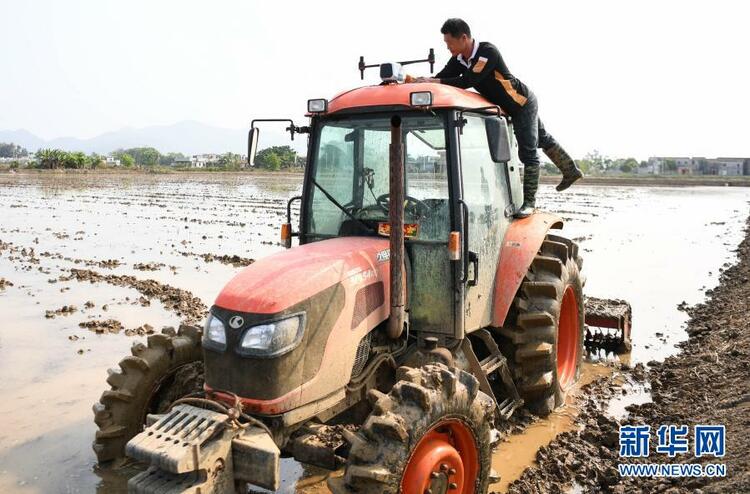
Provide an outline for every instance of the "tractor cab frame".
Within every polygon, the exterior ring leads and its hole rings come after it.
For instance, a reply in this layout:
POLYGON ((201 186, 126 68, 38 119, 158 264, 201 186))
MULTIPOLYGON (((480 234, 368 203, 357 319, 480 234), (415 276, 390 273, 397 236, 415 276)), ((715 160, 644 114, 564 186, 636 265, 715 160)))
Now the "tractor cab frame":
MULTIPOLYGON (((442 93, 439 84, 421 84, 387 88, 401 90, 411 103, 417 95, 431 95, 425 99, 442 103, 439 107, 402 105, 353 106, 348 104, 332 112, 328 104, 317 104, 327 112, 310 112, 310 126, 297 127, 292 123, 287 130, 308 133, 308 151, 302 195, 288 200, 287 224, 282 227, 282 240, 290 247, 292 235, 298 237, 300 245, 325 239, 344 236, 389 236, 388 212, 390 120, 395 116, 401 119, 401 140, 404 150, 403 171, 405 239, 409 330, 423 338, 462 340, 467 333, 490 325, 493 317, 492 298, 485 295, 493 289, 503 234, 522 201, 520 167, 510 118, 497 107, 475 99, 442 102, 434 99, 433 92, 442 93), (459 255, 452 259, 449 247, 452 232, 457 232, 461 242, 459 255), (296 231, 292 228, 291 207, 294 201, 301 201, 299 220, 296 231)), ((251 164, 259 134, 255 120, 251 128, 248 147, 251 164)))

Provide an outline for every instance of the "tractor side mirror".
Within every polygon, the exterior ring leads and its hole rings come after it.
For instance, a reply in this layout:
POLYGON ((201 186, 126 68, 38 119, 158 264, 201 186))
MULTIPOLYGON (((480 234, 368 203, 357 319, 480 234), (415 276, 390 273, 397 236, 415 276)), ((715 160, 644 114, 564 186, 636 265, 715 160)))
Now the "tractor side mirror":
POLYGON ((511 158, 509 134, 507 122, 504 118, 496 117, 485 118, 485 126, 487 134, 490 154, 492 159, 495 163, 507 163, 511 158))
POLYGON ((249 132, 248 137, 248 147, 247 160, 248 166, 253 167, 255 166, 255 162, 254 164, 257 149, 259 134, 259 128, 255 127, 252 127, 249 132))

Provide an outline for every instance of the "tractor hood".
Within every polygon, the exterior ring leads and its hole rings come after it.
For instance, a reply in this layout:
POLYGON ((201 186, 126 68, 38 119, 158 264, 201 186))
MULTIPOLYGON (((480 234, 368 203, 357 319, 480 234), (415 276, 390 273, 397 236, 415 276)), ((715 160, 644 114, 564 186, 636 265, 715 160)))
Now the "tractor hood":
POLYGON ((353 278, 356 285, 371 278, 378 278, 388 286, 389 274, 389 239, 373 237, 341 237, 307 244, 266 257, 245 268, 226 285, 215 301, 216 306, 232 311, 259 314, 275 314, 295 305, 334 285, 353 278))

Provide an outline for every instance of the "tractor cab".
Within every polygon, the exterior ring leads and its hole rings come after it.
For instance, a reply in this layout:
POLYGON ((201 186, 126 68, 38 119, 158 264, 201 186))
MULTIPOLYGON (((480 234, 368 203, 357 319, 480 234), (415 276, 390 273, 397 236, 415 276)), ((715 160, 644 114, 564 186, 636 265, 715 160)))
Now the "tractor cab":
MULTIPOLYGON (((493 289, 503 235, 522 199, 520 173, 510 119, 478 94, 438 84, 392 84, 357 88, 330 100, 311 100, 308 105, 309 127, 296 127, 292 122, 288 130, 308 133, 308 154, 302 197, 291 198, 290 203, 301 200, 300 224, 291 227, 291 215, 282 230, 283 241, 291 247, 291 236, 298 236, 300 245, 337 237, 366 236, 389 238, 390 233, 390 150, 392 143, 392 118, 400 118, 399 138, 402 148, 404 246, 406 254, 409 326, 419 333, 461 338, 464 333, 488 325, 492 317, 492 297, 487 294, 493 289)), ((259 135, 256 124, 250 131, 250 161, 259 135)))

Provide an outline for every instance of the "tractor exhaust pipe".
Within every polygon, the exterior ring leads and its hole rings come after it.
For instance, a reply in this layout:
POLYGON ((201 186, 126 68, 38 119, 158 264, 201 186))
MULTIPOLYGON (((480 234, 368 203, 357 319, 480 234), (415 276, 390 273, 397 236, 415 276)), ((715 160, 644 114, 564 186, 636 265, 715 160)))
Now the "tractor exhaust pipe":
POLYGON ((389 157, 389 187, 390 259, 390 298, 391 304, 387 330, 389 337, 396 339, 400 337, 403 331, 405 317, 404 306, 405 306, 403 285, 404 247, 404 222, 403 218, 404 206, 404 172, 401 121, 400 116, 392 116, 391 121, 391 139, 389 157))

